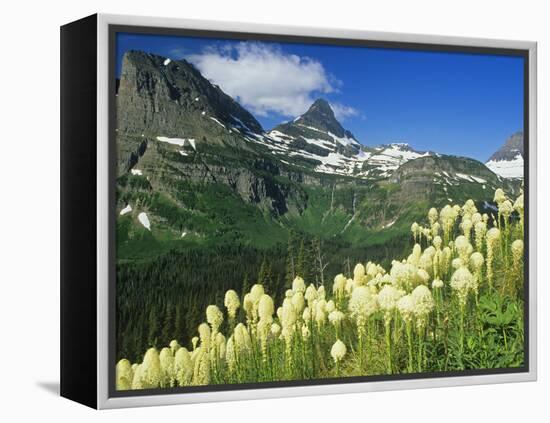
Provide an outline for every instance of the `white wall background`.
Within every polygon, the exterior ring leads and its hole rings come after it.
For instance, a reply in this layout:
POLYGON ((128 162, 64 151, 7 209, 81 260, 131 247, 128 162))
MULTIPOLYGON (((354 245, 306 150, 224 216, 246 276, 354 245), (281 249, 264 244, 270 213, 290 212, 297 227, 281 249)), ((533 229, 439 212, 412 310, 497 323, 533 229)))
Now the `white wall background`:
POLYGON ((155 0, 35 1, 18 0, 2 3, 0 87, 1 128, 0 133, 0 226, 0 249, 2 253, 0 267, 0 421, 148 421, 206 419, 210 421, 261 421, 265 423, 284 420, 337 421, 350 418, 359 421, 461 422, 466 421, 548 421, 550 383, 548 326, 550 314, 546 307, 550 292, 547 262, 550 250, 546 237, 550 235, 546 211, 550 206, 548 198, 549 170, 548 125, 550 65, 550 34, 545 1, 463 0, 455 2, 437 0, 363 1, 236 0, 182 1, 155 0), (59 284, 59 25, 96 12, 239 21, 465 36, 534 40, 539 42, 539 234, 539 382, 532 383, 346 395, 96 412, 57 397, 59 340, 58 330, 59 284))

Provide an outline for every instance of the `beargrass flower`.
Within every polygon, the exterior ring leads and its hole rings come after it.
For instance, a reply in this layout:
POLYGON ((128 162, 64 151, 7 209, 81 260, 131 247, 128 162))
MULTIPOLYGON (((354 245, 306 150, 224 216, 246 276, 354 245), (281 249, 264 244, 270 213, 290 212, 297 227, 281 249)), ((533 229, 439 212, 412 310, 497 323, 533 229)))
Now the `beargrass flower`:
POLYGON ((524 244, 522 240, 518 239, 512 242, 511 249, 514 259, 520 260, 523 258, 524 244))
POLYGON ((270 330, 272 335, 276 337, 278 337, 281 331, 281 327, 276 323, 272 323, 270 330))
POLYGON ((131 389, 134 390, 140 389, 144 389, 148 387, 144 384, 143 371, 143 365, 139 363, 136 367, 132 366, 133 373, 133 377, 131 385, 131 389))
POLYGON ((244 324, 238 323, 234 330, 234 339, 236 350, 240 352, 243 351, 248 351, 251 347, 251 340, 250 335, 244 324))
POLYGON ((281 321, 283 328, 288 330, 294 327, 297 319, 297 313, 295 308, 291 301, 286 298, 283 303, 282 314, 282 319, 281 321))
POLYGON ((314 314, 313 310, 309 307, 305 307, 303 312, 302 315, 302 319, 306 322, 308 322, 312 320, 314 316, 314 314))
POLYGON ((377 299, 380 310, 384 311, 384 316, 386 320, 390 320, 392 316, 392 312, 396 309, 398 300, 404 295, 404 292, 390 285, 385 285, 380 291, 377 296, 377 299))
POLYGON ((397 307, 399 311, 401 316, 405 322, 411 322, 414 316, 414 303, 412 295, 408 294, 400 298, 397 303, 397 307))
POLYGON ((274 309, 274 303, 272 298, 268 294, 263 294, 260 298, 258 308, 258 312, 260 320, 271 323, 273 319, 274 309))
POLYGON ((297 276, 294 280, 292 284, 292 290, 295 292, 305 292, 306 288, 305 284, 304 279, 299 276, 297 276))
POLYGON ((474 252, 470 257, 469 263, 471 268, 474 273, 476 273, 480 272, 484 263, 484 259, 483 255, 479 252, 474 252))
POLYGON ((331 349, 331 355, 333 359, 336 363, 340 362, 344 357, 347 351, 345 344, 341 341, 337 340, 333 345, 331 349))
POLYGON ((326 296, 326 293, 325 288, 322 284, 317 290, 317 295, 318 299, 320 299, 325 300, 326 296))
POLYGON ((493 276, 493 264, 495 249, 500 240, 500 231, 497 227, 493 227, 487 231, 486 237, 487 251, 486 263, 487 271, 487 279, 489 283, 490 288, 492 288, 493 276))
POLYGON ((424 285, 419 285, 412 291, 411 296, 413 301, 414 307, 413 312, 416 318, 417 326, 419 330, 423 328, 426 324, 429 313, 433 310, 434 306, 434 300, 430 290, 424 285))
POLYGON ((291 301, 298 314, 300 314, 304 308, 305 306, 305 301, 304 296, 302 292, 298 291, 292 296, 291 301))
POLYGON ((511 215, 513 211, 513 207, 512 203, 508 200, 505 200, 499 204, 498 211, 500 216, 501 215, 505 220, 505 222, 507 222, 511 215))
POLYGON ((313 300, 317 299, 317 291, 314 285, 312 284, 310 284, 307 288, 304 296, 308 303, 309 306, 313 300))
POLYGON ((207 322, 211 325, 212 331, 214 334, 218 332, 219 328, 223 321, 223 314, 219 308, 215 305, 209 305, 206 310, 206 318, 207 322))
POLYGON ((318 326, 322 326, 325 323, 326 319, 326 302, 323 300, 319 300, 315 305, 315 319, 318 326))
POLYGON ((338 310, 333 310, 333 311, 329 313, 328 318, 329 322, 333 325, 335 326, 339 326, 345 317, 344 313, 338 310))
POLYGON ((443 288, 444 284, 444 282, 440 279, 434 279, 432 282, 432 289, 438 289, 443 288))
POLYGON ((360 286, 353 290, 349 304, 349 309, 352 316, 356 319, 358 326, 362 327, 365 324, 368 317, 377 311, 378 305, 376 296, 372 294, 368 287, 360 286))
POLYGON ((455 248, 459 256, 462 260, 463 262, 467 262, 468 259, 473 249, 467 237, 462 235, 459 235, 455 240, 455 248))
POLYGON ((254 304, 254 300, 250 293, 245 294, 245 295, 243 299, 243 308, 246 314, 248 319, 251 321, 253 320, 254 304))
POLYGON ((199 325, 198 329, 201 346, 204 350, 208 351, 210 347, 211 334, 211 330, 209 325, 205 323, 203 323, 199 325))
POLYGON ((430 225, 433 225, 438 219, 439 215, 437 209, 432 207, 429 211, 428 214, 428 219, 430 223, 430 225))
POLYGON ((343 297, 345 290, 347 280, 345 276, 342 274, 338 274, 334 279, 333 288, 333 292, 335 296, 339 299, 343 297))
POLYGON ((235 371, 237 359, 237 354, 235 348, 235 342, 233 336, 230 336, 226 344, 226 361, 230 372, 231 372, 235 371))
POLYGON ((169 344, 170 349, 171 349, 173 354, 175 354, 180 347, 181 347, 178 342, 177 340, 172 340, 169 344))
POLYGON ((127 390, 132 389, 132 385, 133 377, 134 372, 130 363, 127 359, 121 359, 116 365, 116 390, 127 390))
POLYGON ((465 265, 456 270, 453 274, 451 278, 450 285, 452 289, 456 292, 457 296, 462 307, 466 304, 468 293, 471 289, 475 286, 474 277, 465 265))
POLYGON ((194 362, 193 385, 206 385, 210 383, 210 364, 209 355, 207 351, 202 349, 202 347, 199 347, 194 362))
POLYGON ((451 264, 453 269, 457 269, 463 266, 464 264, 463 260, 460 258, 456 258, 452 260, 451 264))
POLYGON ((484 221, 480 221, 475 224, 474 228, 475 238, 475 242, 477 251, 481 252, 483 248, 484 240, 485 237, 487 232, 487 225, 484 221))
POLYGON ((468 199, 465 203, 462 208, 462 215, 467 218, 470 219, 477 211, 477 209, 473 200, 472 199, 468 199))
POLYGON ((224 300, 224 304, 227 309, 229 318, 231 319, 235 319, 237 311, 240 306, 240 302, 238 294, 233 290, 228 290, 225 295, 224 300))
POLYGON ((176 353, 174 359, 174 369, 176 377, 176 380, 179 386, 185 386, 189 384, 191 380, 193 372, 193 366, 190 353, 187 349, 182 347, 176 353))
POLYGON ((161 368, 162 375, 161 380, 161 387, 167 387, 174 386, 175 379, 173 379, 174 369, 174 357, 170 348, 165 347, 161 351, 159 355, 159 359, 161 368))
POLYGON ((429 274, 426 270, 422 269, 418 269, 417 274, 418 279, 419 283, 426 284, 428 283, 430 279, 430 275, 429 274))
POLYGON ((500 188, 499 188, 495 190, 494 199, 495 202, 499 205, 506 200, 506 197, 503 190, 500 188))
POLYGON ((145 354, 143 361, 141 365, 141 371, 142 385, 146 388, 152 388, 160 386, 161 378, 162 376, 160 360, 158 351, 154 348, 149 348, 145 354))

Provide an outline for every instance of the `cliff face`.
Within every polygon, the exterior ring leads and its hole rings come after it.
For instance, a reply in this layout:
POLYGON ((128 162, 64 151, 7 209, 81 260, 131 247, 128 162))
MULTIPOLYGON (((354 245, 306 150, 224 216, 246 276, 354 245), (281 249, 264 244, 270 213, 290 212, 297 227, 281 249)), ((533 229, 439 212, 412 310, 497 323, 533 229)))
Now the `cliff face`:
POLYGON ((136 51, 130 51, 124 55, 117 99, 117 123, 119 131, 134 134, 141 134, 144 130, 148 135, 175 137, 193 136, 197 138, 218 133, 215 119, 222 123, 230 122, 256 133, 262 132, 262 127, 252 115, 218 87, 213 85, 201 75, 199 71, 185 60, 172 61, 163 57, 136 51))

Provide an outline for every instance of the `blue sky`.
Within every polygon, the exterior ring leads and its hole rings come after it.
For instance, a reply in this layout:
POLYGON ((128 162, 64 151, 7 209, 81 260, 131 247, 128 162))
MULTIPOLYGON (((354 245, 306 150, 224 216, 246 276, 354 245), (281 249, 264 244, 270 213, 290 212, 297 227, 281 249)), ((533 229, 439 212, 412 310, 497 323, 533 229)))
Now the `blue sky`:
POLYGON ((471 157, 484 161, 505 142, 512 133, 523 129, 523 61, 521 57, 335 46, 295 43, 275 43, 190 37, 117 34, 117 75, 120 71, 122 54, 131 48, 165 56, 175 60, 184 58, 192 63, 207 77, 235 98, 259 120, 266 130, 304 112, 314 99, 321 97, 328 100, 345 128, 351 130, 359 141, 370 146, 393 142, 406 142, 417 149, 471 157))

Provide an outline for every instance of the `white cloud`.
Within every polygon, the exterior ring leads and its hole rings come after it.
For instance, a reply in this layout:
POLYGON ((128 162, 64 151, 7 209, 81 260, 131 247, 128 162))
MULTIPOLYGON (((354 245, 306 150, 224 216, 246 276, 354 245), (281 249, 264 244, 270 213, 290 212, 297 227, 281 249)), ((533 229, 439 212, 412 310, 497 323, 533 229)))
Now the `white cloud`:
POLYGON ((350 118, 356 117, 360 116, 360 112, 356 109, 350 106, 348 106, 338 103, 332 103, 331 101, 330 105, 337 119, 342 122, 350 118))
MULTIPOLYGON (((287 116, 296 116, 305 112, 316 98, 321 95, 336 92, 340 82, 330 75, 319 61, 309 58, 284 53, 280 48, 267 44, 242 42, 235 45, 226 45, 220 48, 209 48, 201 53, 188 56, 187 59, 195 65, 205 77, 221 87, 225 92, 238 100, 242 105, 258 115, 265 116, 272 112, 287 116)), ((351 116, 354 109, 343 106, 338 107, 343 116, 351 116)))

